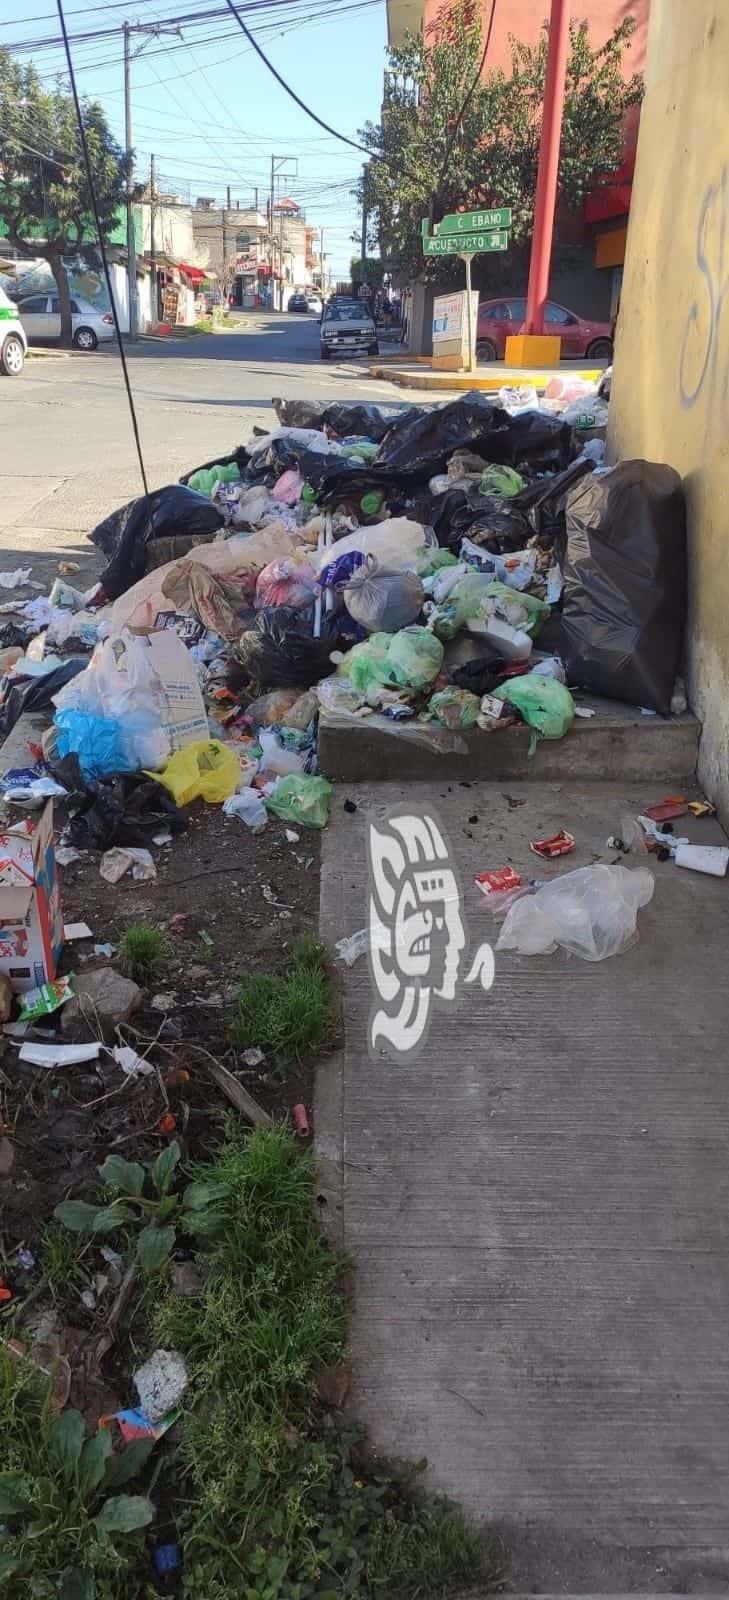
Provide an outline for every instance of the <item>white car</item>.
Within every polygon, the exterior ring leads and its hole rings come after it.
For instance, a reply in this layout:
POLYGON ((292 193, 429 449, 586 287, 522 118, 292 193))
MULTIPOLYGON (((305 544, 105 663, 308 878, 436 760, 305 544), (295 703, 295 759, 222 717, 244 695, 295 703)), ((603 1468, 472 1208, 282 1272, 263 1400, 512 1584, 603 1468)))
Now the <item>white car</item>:
POLYGON ((18 376, 23 369, 27 347, 27 337, 20 321, 17 307, 9 298, 2 288, 0 288, 0 370, 4 375, 12 377, 18 376))
POLYGON ((321 317, 323 309, 323 304, 321 299, 318 295, 306 293, 307 311, 321 317))
MULTIPOLYGON (((60 339, 61 321, 58 294, 42 294, 33 295, 20 301, 18 308, 25 331, 30 340, 46 341, 60 339)), ((114 338, 114 322, 110 312, 103 312, 77 296, 71 297, 73 345, 80 350, 95 351, 99 342, 114 338)))

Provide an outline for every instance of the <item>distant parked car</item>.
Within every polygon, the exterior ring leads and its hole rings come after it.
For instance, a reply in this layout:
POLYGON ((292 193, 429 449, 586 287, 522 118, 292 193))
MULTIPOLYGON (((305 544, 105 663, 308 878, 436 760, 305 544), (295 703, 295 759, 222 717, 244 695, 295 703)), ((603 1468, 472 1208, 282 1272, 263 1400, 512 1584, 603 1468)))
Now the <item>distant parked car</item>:
MULTIPOLYGON (((583 357, 596 360, 612 360, 611 327, 609 323, 583 319, 559 304, 550 300, 546 303, 544 324, 545 332, 561 336, 561 357, 583 357)), ((506 338, 521 331, 526 317, 526 301, 522 297, 481 302, 478 313, 476 350, 478 358, 484 361, 504 359, 506 338)))
POLYGON ((321 317, 323 309, 322 300, 317 294, 306 294, 307 311, 311 314, 321 317))
POLYGON ((23 369, 27 347, 27 338, 19 318, 18 309, 0 287, 0 372, 7 376, 14 377, 19 375, 23 369))
MULTIPOLYGON (((61 334, 61 319, 58 295, 36 294, 19 301, 18 308, 22 323, 29 340, 42 342, 59 339, 61 334)), ((88 302, 75 295, 71 299, 73 345, 80 350, 95 351, 99 342, 113 338, 115 330, 112 314, 100 311, 88 302)))
POLYGON ((308 305, 307 296, 303 293, 295 293, 290 296, 288 303, 288 310, 291 312, 301 312, 305 313, 309 310, 308 305))

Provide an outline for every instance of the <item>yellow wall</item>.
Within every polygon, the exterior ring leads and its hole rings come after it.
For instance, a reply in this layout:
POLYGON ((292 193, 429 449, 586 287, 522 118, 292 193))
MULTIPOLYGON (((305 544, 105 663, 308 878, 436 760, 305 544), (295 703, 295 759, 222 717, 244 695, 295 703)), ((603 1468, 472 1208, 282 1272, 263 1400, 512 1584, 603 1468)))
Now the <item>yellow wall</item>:
POLYGON ((729 322, 729 0, 651 0, 645 107, 642 114, 616 348, 610 436, 612 454, 671 462, 685 477, 689 522, 690 607, 688 637, 689 690, 692 705, 703 722, 699 775, 710 796, 719 804, 725 824, 729 819, 729 322))

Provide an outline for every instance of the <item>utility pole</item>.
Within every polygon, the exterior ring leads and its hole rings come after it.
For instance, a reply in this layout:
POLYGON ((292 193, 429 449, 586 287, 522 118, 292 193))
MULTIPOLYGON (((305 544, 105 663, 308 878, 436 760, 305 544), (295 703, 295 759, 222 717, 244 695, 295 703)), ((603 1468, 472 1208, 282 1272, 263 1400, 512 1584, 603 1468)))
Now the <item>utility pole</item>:
POLYGON ((548 293, 565 89, 566 69, 569 45, 570 0, 552 0, 544 96, 544 106, 538 171, 525 326, 527 335, 541 335, 544 331, 544 308, 548 293))
POLYGON ((363 164, 362 211, 361 258, 361 272, 362 284, 366 290, 367 282, 367 185, 368 165, 363 164))
POLYGON ((325 286, 324 279, 324 230, 322 226, 320 229, 320 287, 323 295, 325 286))
MULTIPOLYGON (((123 43, 124 105, 125 121, 125 147, 128 164, 125 191, 128 296, 129 308, 129 339, 136 338, 138 331, 138 304, 136 278, 136 247, 133 205, 134 186, 131 93, 131 34, 159 37, 164 33, 182 36, 180 27, 163 27, 160 23, 132 24, 126 22, 122 25, 123 43)), ((143 50, 147 39, 143 38, 135 54, 143 50)))
POLYGON ((280 292, 280 301, 279 308, 282 313, 284 309, 284 245, 283 222, 283 210, 280 208, 279 217, 279 236, 280 292))
POLYGON ((273 233, 274 219, 274 200, 275 156, 272 152, 271 159, 271 169, 269 215, 270 247, 270 271, 271 305, 274 310, 274 286, 275 254, 273 233))
POLYGON ((157 282, 155 226, 156 214, 156 186, 155 157, 153 153, 150 158, 150 264, 151 286, 151 308, 153 321, 157 322, 159 318, 159 306, 157 282))
POLYGON ((125 145, 128 164, 126 180, 126 201, 127 269, 129 316, 129 339, 136 339, 138 327, 136 279, 136 249, 133 207, 133 157, 132 134, 131 93, 131 77, 130 24, 126 21, 123 25, 124 69, 125 145))
MULTIPOLYGON (((275 176, 280 176, 287 163, 293 163, 294 170, 286 175, 298 177, 298 159, 294 157, 281 156, 271 153, 271 168, 269 214, 269 253, 271 280, 271 306, 275 310, 275 290, 274 285, 276 240, 274 231, 275 217, 275 176)), ((280 309, 283 309, 283 214, 281 214, 279 236, 280 268, 280 309)))

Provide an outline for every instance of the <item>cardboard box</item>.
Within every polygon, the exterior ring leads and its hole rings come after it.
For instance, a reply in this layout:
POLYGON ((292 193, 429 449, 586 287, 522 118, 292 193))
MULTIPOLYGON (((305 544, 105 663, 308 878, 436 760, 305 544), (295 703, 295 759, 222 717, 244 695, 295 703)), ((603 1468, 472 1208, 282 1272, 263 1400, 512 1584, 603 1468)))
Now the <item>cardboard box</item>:
POLYGON ((41 812, 23 816, 19 821, 0 831, 0 972, 6 974, 16 992, 23 993, 55 978, 63 944, 63 923, 54 847, 53 820, 53 803, 49 800, 41 812))

